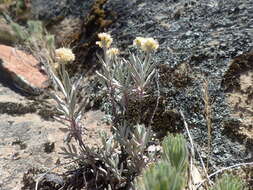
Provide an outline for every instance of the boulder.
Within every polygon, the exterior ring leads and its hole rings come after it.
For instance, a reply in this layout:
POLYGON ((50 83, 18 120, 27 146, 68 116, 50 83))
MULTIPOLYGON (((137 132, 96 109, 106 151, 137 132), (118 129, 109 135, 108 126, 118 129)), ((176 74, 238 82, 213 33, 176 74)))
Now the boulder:
POLYGON ((72 43, 80 35, 82 27, 82 21, 87 19, 89 14, 90 14, 91 8, 96 1, 97 0, 86 0, 81 2, 78 0, 66 1, 68 0, 53 0, 55 1, 47 0, 42 1, 40 0, 32 0, 31 5, 32 15, 37 19, 43 21, 47 29, 50 33, 55 35, 56 39, 56 46, 63 46, 72 43))
POLYGON ((40 90, 45 88, 48 87, 48 76, 41 69, 38 61, 31 55, 24 52, 25 51, 18 50, 12 47, 4 45, 0 45, 0 73, 1 77, 4 77, 4 80, 9 80, 8 82, 15 85, 18 88, 30 94, 39 94, 40 90))

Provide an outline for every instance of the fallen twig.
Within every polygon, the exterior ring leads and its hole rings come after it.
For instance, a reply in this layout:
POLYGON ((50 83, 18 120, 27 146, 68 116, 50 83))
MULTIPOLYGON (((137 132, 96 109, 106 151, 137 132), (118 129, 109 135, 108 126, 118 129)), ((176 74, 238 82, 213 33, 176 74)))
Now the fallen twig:
MULTIPOLYGON (((208 178, 210 178, 222 172, 227 170, 232 169, 243 166, 249 165, 253 165, 253 162, 248 162, 250 163, 241 163, 237 164, 227 167, 226 167, 222 169, 218 170, 215 172, 209 175, 208 178)), ((196 190, 200 187, 202 186, 202 184, 208 179, 204 179, 203 181, 199 183, 196 187, 196 190)))
POLYGON ((192 166, 193 168, 193 158, 195 157, 195 153, 194 149, 195 147, 197 154, 198 152, 198 156, 200 157, 200 160, 202 167, 204 170, 206 176, 210 185, 211 185, 212 182, 208 176, 208 175, 205 165, 201 156, 198 150, 194 145, 194 143, 190 133, 188 125, 185 119, 185 117, 182 111, 180 109, 180 113, 183 119, 184 125, 185 127, 190 140, 191 147, 191 151, 190 164, 191 165, 190 170, 190 174, 193 169, 192 166))

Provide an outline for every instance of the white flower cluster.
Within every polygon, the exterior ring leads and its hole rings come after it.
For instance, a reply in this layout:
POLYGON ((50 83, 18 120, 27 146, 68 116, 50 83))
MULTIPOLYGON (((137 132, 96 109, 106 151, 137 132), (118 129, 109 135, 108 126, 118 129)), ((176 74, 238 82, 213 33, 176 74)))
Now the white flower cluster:
POLYGON ((56 60, 59 62, 63 63, 67 63, 75 60, 75 56, 72 51, 71 49, 67 48, 58 48, 60 49, 56 49, 55 52, 56 60))
POLYGON ((134 40, 133 44, 138 47, 142 49, 145 52, 149 52, 149 53, 158 49, 159 45, 158 41, 153 39, 154 38, 146 38, 142 37, 138 37, 134 40))
POLYGON ((111 45, 113 40, 110 34, 104 33, 99 33, 98 36, 98 38, 101 40, 96 42, 96 43, 99 47, 104 48, 109 48, 111 45))

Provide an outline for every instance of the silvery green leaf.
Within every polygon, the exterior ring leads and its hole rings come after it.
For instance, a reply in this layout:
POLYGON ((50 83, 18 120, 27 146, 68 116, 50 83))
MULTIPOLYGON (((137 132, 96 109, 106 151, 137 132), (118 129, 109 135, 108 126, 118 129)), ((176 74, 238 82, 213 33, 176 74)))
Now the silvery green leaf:
POLYGON ((74 116, 76 104, 77 102, 76 103, 77 99, 77 95, 75 90, 73 88, 70 94, 70 109, 69 107, 70 115, 73 116, 74 116))
POLYGON ((149 73, 155 69, 157 65, 155 64, 150 64, 146 69, 146 71, 144 72, 149 73))
POLYGON ((51 72, 52 76, 52 77, 57 85, 60 89, 62 93, 63 93, 66 98, 67 96, 67 92, 66 92, 64 87, 62 83, 58 77, 53 73, 55 72, 51 72))
POLYGON ((79 114, 81 116, 82 115, 84 110, 85 110, 87 104, 88 98, 84 98, 81 103, 81 104, 77 110, 74 115, 75 119, 79 114))
POLYGON ((66 148, 64 147, 60 147, 61 150, 66 153, 67 152, 68 152, 66 148))
POLYGON ((52 98, 58 103, 56 104, 64 104, 64 102, 58 95, 54 94, 53 94, 50 92, 48 92, 48 95, 52 98))
POLYGON ((106 175, 109 173, 104 169, 102 167, 98 167, 98 169, 104 173, 106 175))
POLYGON ((69 99, 70 95, 70 90, 71 92, 72 85, 69 78, 68 74, 64 68, 64 67, 62 64, 63 72, 62 70, 63 74, 62 77, 63 75, 63 84, 66 90, 67 94, 66 98, 69 99))
POLYGON ((59 107, 57 109, 62 112, 63 112, 65 116, 69 116, 69 111, 65 104, 58 104, 59 107))
POLYGON ((72 150, 75 151, 73 152, 77 154, 77 150, 75 146, 72 144, 72 150))
POLYGON ((11 26, 13 30, 19 39, 20 40, 24 41, 27 40, 27 39, 29 36, 28 32, 20 25, 14 22, 11 22, 11 26))
POLYGON ((73 153, 70 145, 68 143, 67 145, 68 151, 71 153, 73 153))
POLYGON ((101 74, 97 71, 96 70, 96 74, 99 76, 107 82, 109 82, 109 79, 105 77, 105 76, 101 74))

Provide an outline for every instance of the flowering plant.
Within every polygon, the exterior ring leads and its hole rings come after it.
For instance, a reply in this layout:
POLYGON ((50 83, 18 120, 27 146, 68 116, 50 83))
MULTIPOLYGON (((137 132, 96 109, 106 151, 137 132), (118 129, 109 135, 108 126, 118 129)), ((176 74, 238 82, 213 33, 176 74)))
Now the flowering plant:
POLYGON ((131 53, 129 60, 124 59, 119 57, 119 49, 111 47, 113 39, 109 34, 104 33, 100 33, 97 38, 101 39, 96 44, 103 49, 103 57, 98 56, 100 62, 102 66, 101 72, 97 72, 98 76, 100 77, 107 88, 110 98, 112 105, 112 115, 119 118, 118 113, 125 114, 128 108, 128 103, 130 98, 136 98, 141 99, 148 95, 148 89, 150 88, 154 78, 158 74, 155 63, 153 63, 152 54, 158 49, 159 45, 157 41, 152 38, 148 38, 138 37, 133 41, 133 45, 137 47, 140 50, 138 55, 131 53))

